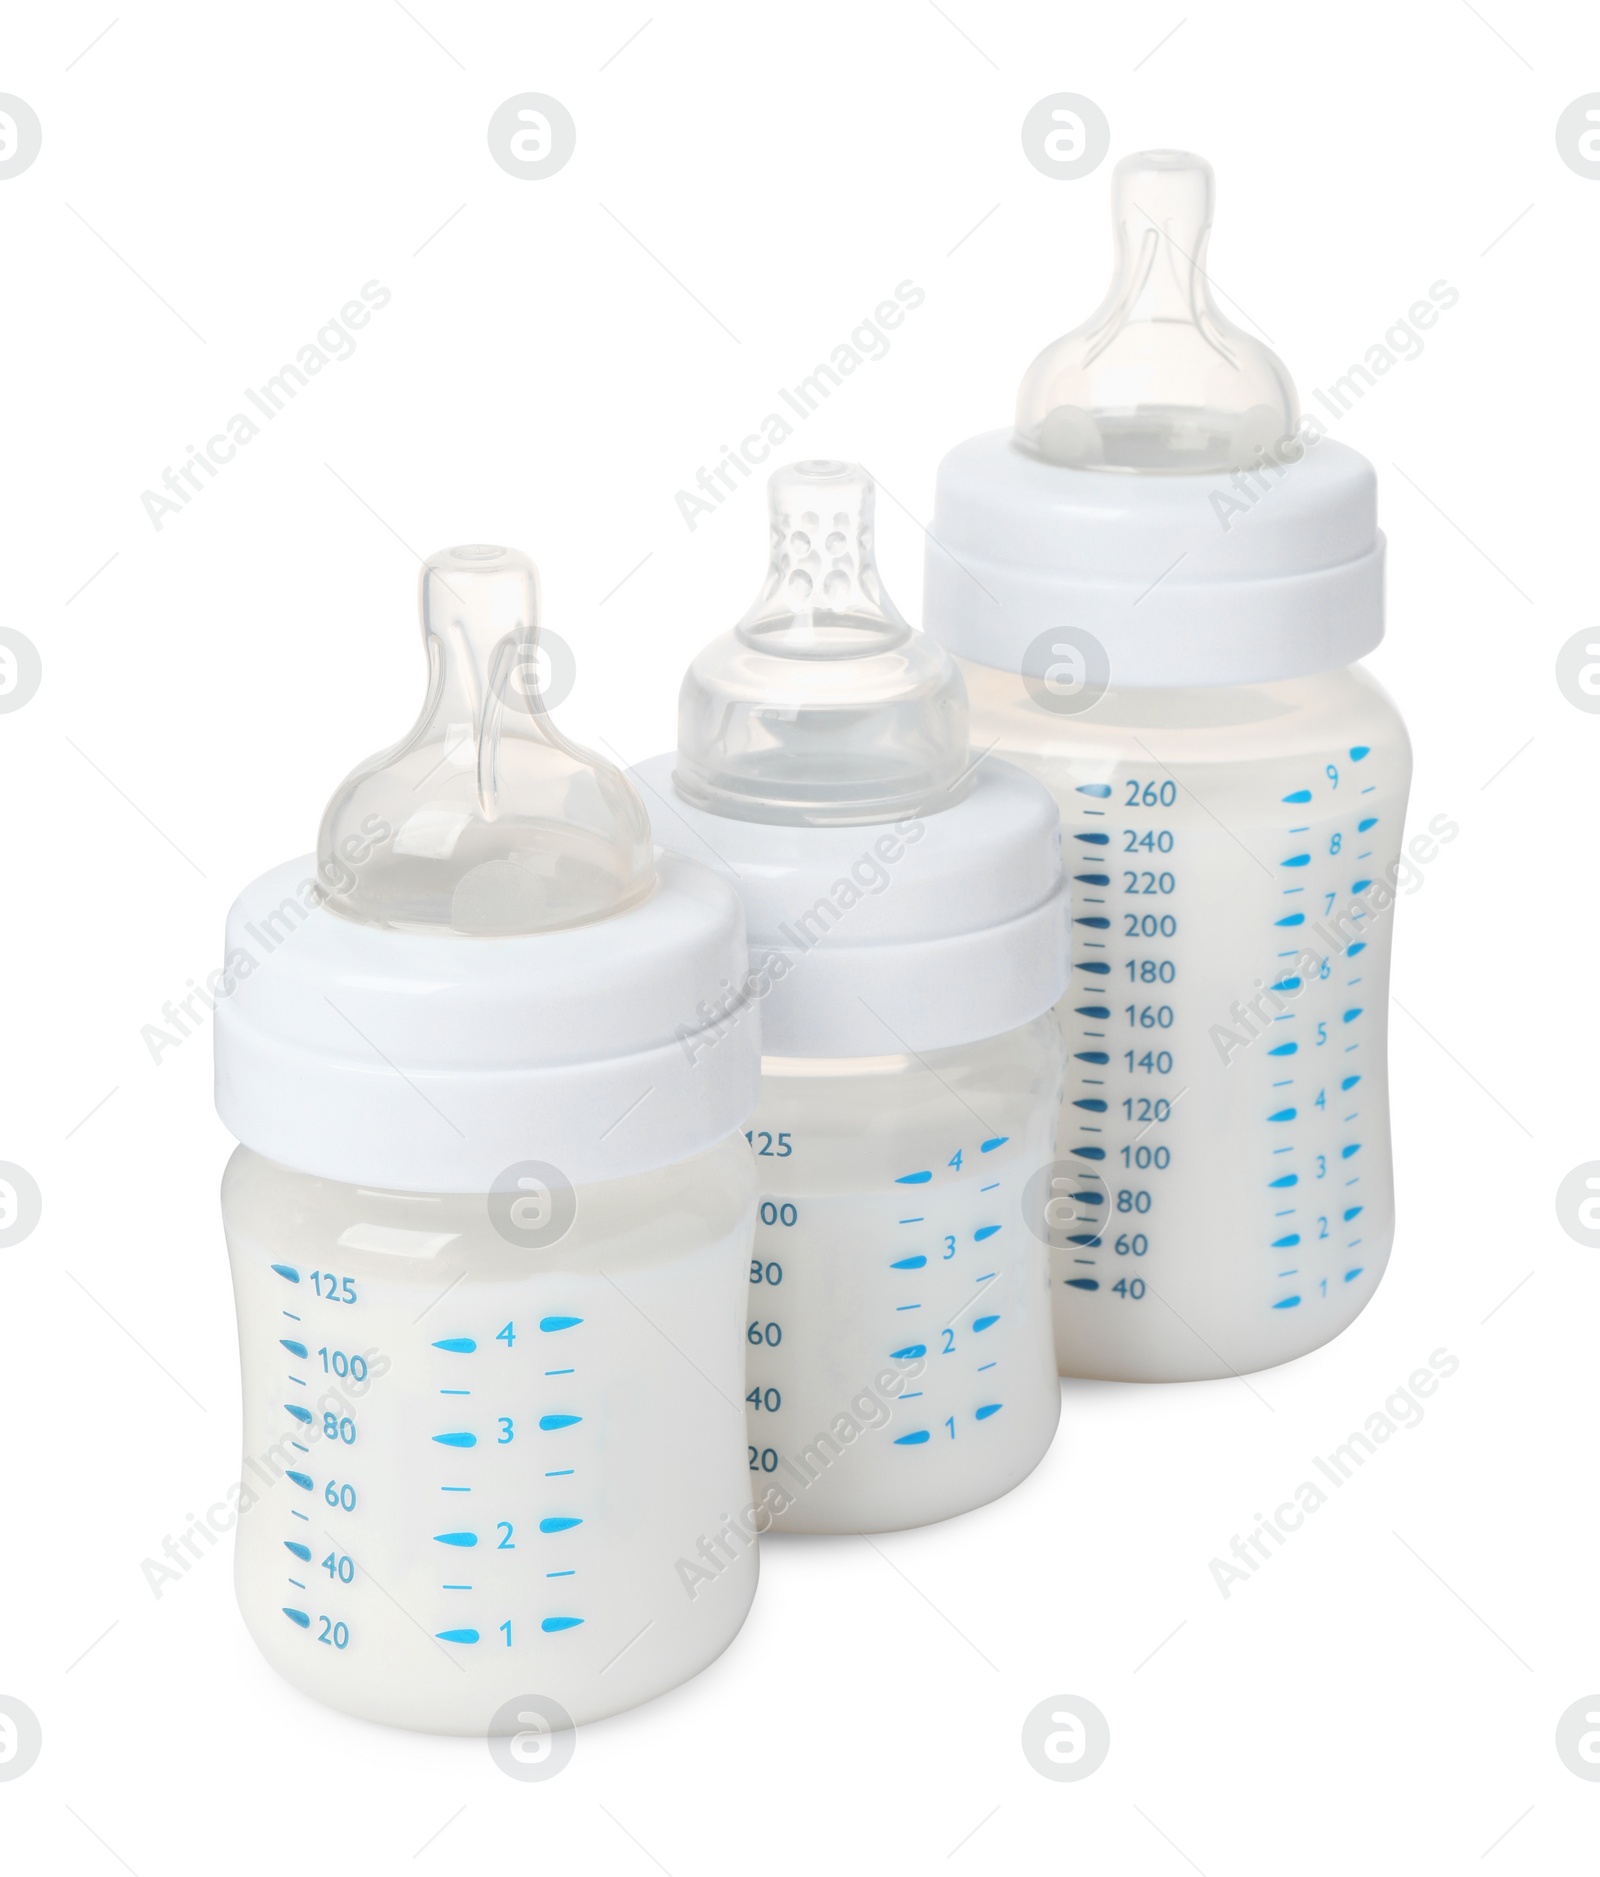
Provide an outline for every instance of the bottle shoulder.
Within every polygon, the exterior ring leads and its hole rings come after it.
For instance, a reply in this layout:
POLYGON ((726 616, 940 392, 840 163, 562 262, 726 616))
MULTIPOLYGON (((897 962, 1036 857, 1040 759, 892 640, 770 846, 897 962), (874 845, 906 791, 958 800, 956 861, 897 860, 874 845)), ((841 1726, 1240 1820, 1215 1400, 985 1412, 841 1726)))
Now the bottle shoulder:
POLYGON ((855 1101, 871 1112, 892 1088, 896 1099, 948 1101, 952 1094, 981 1093, 989 1089, 1027 1093, 1052 1087, 1065 1063, 1065 1045, 1053 1010, 1048 1010, 1027 1023, 999 1035, 923 1053, 852 1057, 802 1057, 764 1056, 762 1064, 762 1106, 792 1096, 802 1099, 831 1090, 831 1099, 848 1108, 855 1101))
POLYGON ((1309 676, 1244 686, 1109 689, 1082 710, 1054 710, 1039 702, 1023 676, 962 661, 971 703, 974 746, 988 744, 1048 781, 1051 766, 1155 759, 1168 764, 1233 764, 1356 747, 1376 748, 1410 768, 1410 745, 1400 711, 1376 678, 1359 664, 1309 676))
MULTIPOLYGON (((417 1232, 494 1245, 489 1195, 387 1191, 329 1179, 283 1166, 240 1144, 229 1159, 222 1181, 222 1207, 230 1225, 271 1234, 303 1228, 337 1240, 349 1224, 374 1225, 401 1235, 417 1232)), ((617 1179, 575 1187, 573 1243, 597 1241, 630 1229, 636 1219, 665 1219, 681 1214, 714 1231, 725 1230, 755 1198, 755 1177, 744 1135, 732 1132, 707 1149, 684 1160, 617 1179)), ((543 1167, 546 1176, 560 1171, 543 1167)))

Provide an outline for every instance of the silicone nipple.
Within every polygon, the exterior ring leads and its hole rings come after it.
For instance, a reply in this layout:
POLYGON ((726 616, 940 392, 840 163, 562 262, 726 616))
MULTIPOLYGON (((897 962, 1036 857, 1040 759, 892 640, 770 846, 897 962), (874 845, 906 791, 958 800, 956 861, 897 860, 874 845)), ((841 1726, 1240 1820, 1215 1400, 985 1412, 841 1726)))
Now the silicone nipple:
POLYGON ((873 548, 874 484, 860 465, 808 460, 780 469, 769 479, 771 561, 762 592, 735 629, 712 641, 692 662, 680 692, 677 790, 692 805, 727 817, 793 825, 872 823, 949 806, 967 788, 967 700, 961 675, 947 652, 906 623, 882 589, 873 548))
POLYGON ((1152 473, 1210 472, 1256 466, 1263 451, 1295 433, 1299 424, 1298 397, 1285 367, 1269 348, 1235 328, 1215 309, 1204 267, 1213 207, 1213 173, 1204 159, 1177 151, 1150 151, 1127 157, 1115 167, 1112 189, 1118 263, 1108 296, 1091 319, 1044 350, 1030 367, 1019 390, 1016 433, 1021 446, 1053 463, 1074 467, 1152 473))
POLYGON ((417 724, 402 741, 358 767, 335 792, 324 815, 318 842, 319 875, 332 909, 354 920, 383 927, 489 936, 549 931, 599 920, 640 901, 655 885, 648 818, 632 786, 615 767, 568 742, 555 728, 542 702, 537 657, 538 572, 519 551, 494 546, 462 546, 438 552, 425 563, 420 582, 422 631, 429 662, 428 692, 417 724))

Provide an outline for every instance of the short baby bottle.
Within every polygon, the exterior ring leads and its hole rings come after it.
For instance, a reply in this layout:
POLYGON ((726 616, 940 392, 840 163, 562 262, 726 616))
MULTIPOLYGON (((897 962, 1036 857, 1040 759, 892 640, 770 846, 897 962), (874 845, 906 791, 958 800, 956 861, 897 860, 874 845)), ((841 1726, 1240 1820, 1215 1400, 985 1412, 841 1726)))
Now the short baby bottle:
POLYGON ((747 1464, 761 1511, 780 1530, 835 1532, 904 1528, 949 1516, 996 1498, 1029 1474, 1050 1443, 1059 1415, 1045 1244, 1024 1225, 1024 1192, 1053 1159, 1064 1051, 1053 1008, 1066 981, 1067 909, 1056 807, 1045 789, 1004 761, 969 757, 965 687, 950 655, 906 624, 882 590, 872 550, 873 483, 857 465, 812 460, 771 477, 771 570, 750 612, 694 659, 680 693, 679 749, 640 770, 659 842, 724 869, 744 898, 752 963, 706 1010, 695 1053, 707 1067, 761 1016, 761 1099, 749 1137, 761 1195, 745 1312, 747 1464))
POLYGON ((216 1036, 218 1112, 238 1141, 222 1189, 241 1342, 245 1495, 235 1554, 238 1600, 255 1642, 282 1676, 329 1705, 369 1719, 445 1734, 532 1733, 617 1712, 670 1688, 712 1661, 740 1627, 756 1584, 755 1524, 743 1433, 744 1321, 756 1184, 742 1131, 755 1104, 759 1056, 752 1032, 731 1035, 694 1061, 700 1007, 747 970, 742 910, 726 883, 690 860, 653 857, 647 818, 628 780, 555 729, 539 693, 535 567, 515 550, 467 545, 434 555, 420 577, 429 692, 417 726, 343 782, 325 812, 316 857, 288 863, 248 886, 231 911, 216 1036), (713 1592, 695 1595, 688 1574, 707 1550, 722 1561, 713 1592))
POLYGON ((1394 1228, 1386 1069, 1388 962, 1411 756, 1393 703, 1356 663, 1382 638, 1383 558, 1371 464, 1305 417, 1279 359, 1216 311, 1204 267, 1213 177, 1199 157, 1161 150, 1126 158, 1114 172, 1117 277, 1095 316, 1041 353, 1022 382, 1015 430, 971 438, 943 460, 927 562, 926 629, 959 656, 973 703, 973 735, 1045 781, 1060 804, 1074 900, 1070 990, 1059 1007, 1071 1059, 1048 1229, 1058 1352, 1064 1374, 1173 1381, 1248 1372, 1300 1355, 1338 1334, 1366 1304, 1385 1268, 1394 1228))

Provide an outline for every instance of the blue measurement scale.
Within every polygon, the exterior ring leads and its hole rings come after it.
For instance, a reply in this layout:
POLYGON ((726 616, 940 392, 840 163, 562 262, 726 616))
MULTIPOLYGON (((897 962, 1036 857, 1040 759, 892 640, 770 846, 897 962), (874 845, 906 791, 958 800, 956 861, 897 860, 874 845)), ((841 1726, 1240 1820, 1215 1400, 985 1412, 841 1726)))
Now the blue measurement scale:
POLYGON ((582 1627, 589 1615, 584 1530, 597 1480, 596 1441, 583 1380, 590 1339, 583 1310, 533 1307, 524 1288, 514 1314, 507 1314, 510 1287, 452 1287, 411 1332, 411 1366, 426 1378, 423 1387, 399 1381, 382 1347, 386 1335, 416 1316, 428 1293, 387 1283, 367 1259, 331 1270, 272 1263, 278 1302, 275 1347, 264 1359, 278 1388, 287 1429, 287 1493, 274 1494, 282 1548, 281 1619, 312 1648, 326 1648, 335 1658, 382 1646, 400 1600, 406 1616, 446 1650, 508 1650, 582 1627))
MULTIPOLYGON (((751 1131, 764 1188, 750 1269, 746 1408, 749 1464, 758 1498, 770 1482, 799 1501, 806 1528, 831 1528, 829 1507, 851 1503, 868 1519, 937 1492, 944 1472, 959 1493, 992 1467, 996 1492, 1008 1485, 1009 1452, 1043 1413, 1041 1392, 1055 1395, 1043 1246, 1026 1231, 1021 1215, 1021 1186, 1051 1150, 1052 1113, 1042 1104, 1019 1138, 976 1130, 939 1137, 935 1148, 872 1191, 817 1191, 784 1173, 835 1157, 836 1146, 809 1142, 804 1131, 751 1131), (1018 1412, 1028 1430, 1006 1424, 1018 1412)), ((827 1175, 817 1166, 810 1175, 821 1186, 827 1175)))
POLYGON ((1372 1224, 1393 1228, 1386 1113, 1370 1113, 1382 1097, 1388 918, 1403 802, 1369 746, 1355 744, 1318 756, 1274 761, 1261 778, 1300 773, 1298 786, 1276 789, 1254 826, 1230 831, 1191 796, 1175 773, 1148 767, 1070 786, 1074 812, 1066 832, 1075 891, 1072 989, 1060 1008, 1073 1066, 1060 1149, 1079 1177, 1070 1196, 1076 1217, 1056 1249, 1057 1284, 1075 1297, 1073 1309, 1143 1308, 1156 1290, 1187 1311, 1208 1257, 1251 1258, 1243 1283, 1259 1312, 1308 1311, 1379 1276, 1367 1245, 1372 1224), (1215 1201, 1225 1187, 1240 1195, 1220 1222, 1215 1201), (1237 956, 1228 956, 1228 931, 1239 932, 1237 956))

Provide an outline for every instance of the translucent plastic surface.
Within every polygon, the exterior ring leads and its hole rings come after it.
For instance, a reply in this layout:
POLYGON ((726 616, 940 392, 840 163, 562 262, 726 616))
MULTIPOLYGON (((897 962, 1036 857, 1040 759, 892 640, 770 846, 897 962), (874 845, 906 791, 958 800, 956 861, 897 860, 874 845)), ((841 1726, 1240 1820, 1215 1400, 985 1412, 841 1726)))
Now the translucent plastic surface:
POLYGON ((1065 1056, 1055 1017, 1049 1014, 1005 1036, 926 1055, 846 1059, 768 1058, 751 1138, 761 1195, 749 1290, 746 1410, 751 1463, 778 1530, 843 1533, 913 1527, 972 1509, 1010 1490, 1033 1469, 1051 1442, 1059 1414, 1045 1245, 1023 1223, 1023 1193, 1052 1159, 1065 1056))
POLYGON ((432 1732, 482 1735, 504 1704, 533 1690, 553 1698, 579 1723, 644 1702, 706 1666, 739 1630, 757 1583, 755 1524, 742 1415, 745 1293, 755 1187, 745 1141, 735 1136, 692 1161, 577 1192, 576 1220, 550 1250, 514 1247, 493 1228, 485 1197, 382 1193, 291 1173, 240 1147, 230 1161, 223 1196, 241 1343, 245 1497, 237 1529, 236 1588, 248 1629, 272 1666, 308 1695, 365 1719, 432 1732))
POLYGON ((633 788, 616 768, 563 738, 541 702, 538 656, 538 575, 533 563, 514 549, 465 545, 432 555, 420 581, 422 627, 429 668, 427 696, 417 723, 406 739, 357 768, 336 791, 325 813, 318 841, 319 871, 335 911, 370 925, 486 936, 540 932, 587 923, 620 911, 644 898, 654 884, 648 818, 633 788))
POLYGON ((1173 151, 1149 151, 1126 158, 1115 168, 1112 190, 1117 266, 1107 298, 1089 321, 1046 348, 1029 368, 1019 391, 1016 432, 1022 446, 1051 462, 1072 467, 1152 473, 1211 472, 1255 466, 1264 450, 1293 434, 1299 422, 1297 396, 1285 367, 1267 347, 1229 323, 1215 306, 1204 266, 1214 200, 1212 170, 1200 157, 1173 151))
POLYGON ((959 799, 967 784, 967 704, 959 672, 948 652, 907 625, 881 587, 873 547, 874 483, 861 467, 841 462, 810 461, 784 467, 770 478, 771 562, 763 589, 745 618, 694 658, 680 693, 677 790, 694 807, 745 820, 815 825, 887 822, 911 812, 933 812, 959 799))
POLYGON ((1073 985, 1058 1007, 1072 1070, 1060 1133, 1052 1244, 1057 1351, 1064 1374, 1124 1380, 1184 1380, 1250 1372, 1300 1355, 1337 1335, 1370 1300, 1387 1261, 1395 1229, 1386 1065, 1388 972, 1396 902, 1416 890, 1455 832, 1446 821, 1400 855, 1411 762, 1406 732, 1389 698, 1360 668, 1248 687, 1107 692, 1090 710, 1066 720, 1040 707, 1017 675, 967 664, 976 736, 1050 786, 1060 806, 1074 900, 1073 985))

